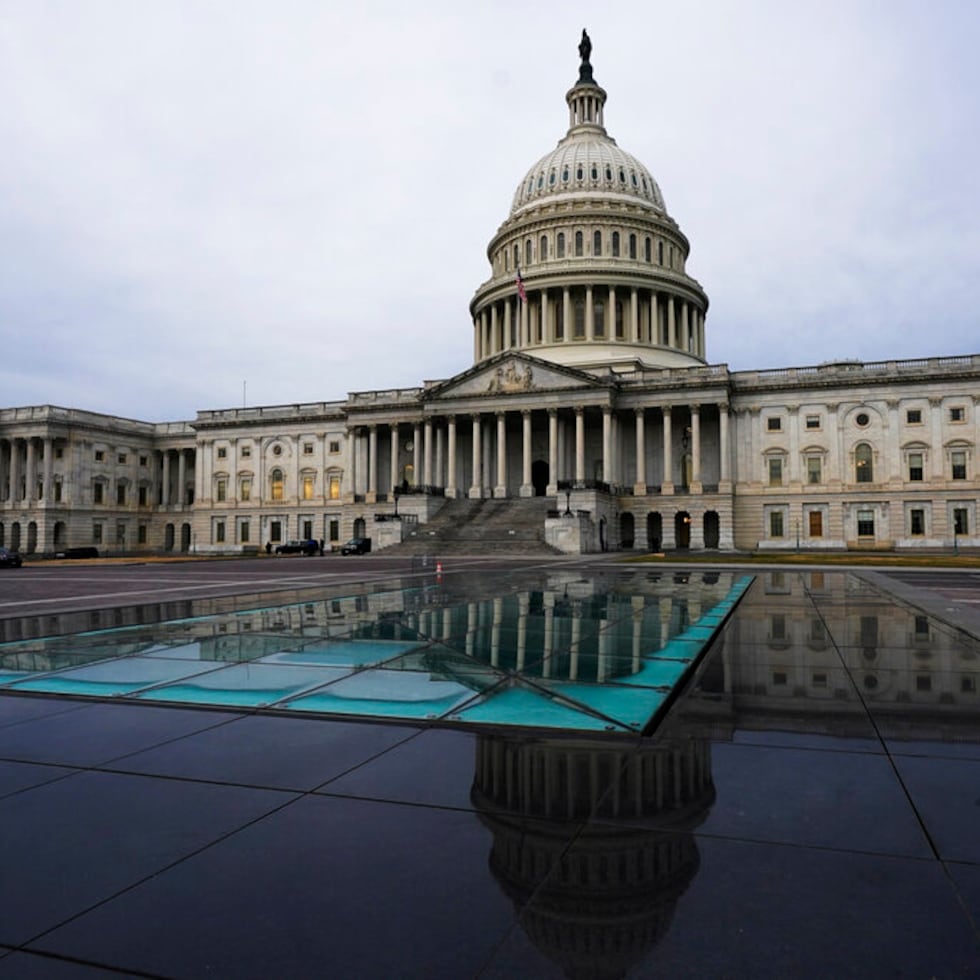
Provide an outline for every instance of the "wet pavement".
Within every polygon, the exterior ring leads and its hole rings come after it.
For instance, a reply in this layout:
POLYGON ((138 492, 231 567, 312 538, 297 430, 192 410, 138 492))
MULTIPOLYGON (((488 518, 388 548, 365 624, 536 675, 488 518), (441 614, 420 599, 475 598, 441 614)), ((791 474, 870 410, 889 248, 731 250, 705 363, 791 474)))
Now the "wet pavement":
MULTIPOLYGON (((945 611, 974 605, 976 577, 777 569, 760 571, 652 736, 285 716, 245 710, 161 706, 11 693, 0 696, 0 978, 136 976, 179 977, 357 976, 366 977, 980 976, 980 646, 968 617, 945 611)), ((127 598, 123 615, 100 596, 118 589, 108 581, 87 588, 100 623, 154 620, 166 610, 127 598)), ((61 585, 71 604, 43 606, 63 635, 86 611, 82 585, 61 585)), ((42 633, 46 627, 33 606, 4 624, 8 641, 42 633)), ((179 596, 193 607, 253 603, 223 582, 217 594, 179 596)), ((339 582, 277 582, 271 591, 304 599, 339 582)), ((342 585, 363 609, 383 586, 368 564, 358 591, 342 585)), ((141 579, 140 588, 201 586, 209 569, 194 567, 195 581, 141 579)), ((492 577, 472 567, 445 573, 468 591, 492 577)), ((663 599, 664 579, 643 584, 663 599)), ((590 563, 578 562, 574 573, 587 582, 590 563)), ((44 602, 40 582, 24 601, 44 602)))

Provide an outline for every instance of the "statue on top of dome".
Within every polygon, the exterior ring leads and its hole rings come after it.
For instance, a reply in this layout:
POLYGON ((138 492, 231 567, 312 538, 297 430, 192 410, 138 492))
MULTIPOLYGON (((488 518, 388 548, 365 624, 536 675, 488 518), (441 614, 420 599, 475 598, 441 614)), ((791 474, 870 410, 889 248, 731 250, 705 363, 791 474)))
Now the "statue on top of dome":
POLYGON ((581 63, 578 82, 580 84, 594 84, 592 69, 590 58, 592 48, 592 44, 586 29, 583 29, 581 40, 579 44, 578 49, 581 59, 581 63))

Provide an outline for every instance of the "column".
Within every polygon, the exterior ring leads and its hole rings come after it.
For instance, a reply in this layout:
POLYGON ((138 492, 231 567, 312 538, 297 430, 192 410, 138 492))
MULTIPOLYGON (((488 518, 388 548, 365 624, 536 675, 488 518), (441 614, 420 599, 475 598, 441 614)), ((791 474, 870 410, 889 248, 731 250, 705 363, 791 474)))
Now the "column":
POLYGON ((634 410, 635 416, 636 463, 635 470, 634 495, 638 496, 647 494, 646 471, 645 414, 644 409, 638 408, 634 410))
POLYGON ((944 453, 942 441, 942 397, 931 397, 929 401, 930 407, 931 437, 930 454, 932 462, 932 479, 936 481, 942 481, 944 477, 944 453))
POLYGON ((54 497, 52 477, 53 463, 53 440, 49 438, 42 439, 43 463, 43 498, 49 504, 54 502, 54 497))
POLYGON ((431 418, 426 418, 424 423, 423 448, 423 484, 427 487, 432 486, 434 482, 432 469, 433 457, 433 431, 431 418))
POLYGON ((377 442, 377 425, 371 424, 368 430, 369 434, 368 447, 368 464, 367 469, 368 473, 367 502, 375 503, 377 499, 377 479, 378 475, 377 454, 378 445, 377 442))
POLYGON ((719 464, 720 492, 728 493, 731 489, 730 460, 729 405, 724 403, 718 404, 720 432, 720 457, 719 464))
POLYGON ((691 480, 690 493, 699 494, 703 492, 701 473, 701 445, 700 422, 700 405, 691 405, 691 451, 692 455, 691 468, 691 480))
POLYGON ((557 494, 557 483, 559 478, 558 469, 558 422, 556 409, 548 409, 548 454, 548 464, 549 468, 548 485, 545 492, 550 496, 557 494))
POLYGON ((689 317, 689 305, 686 301, 681 303, 681 347, 686 351, 690 351, 691 347, 690 318, 689 317))
POLYGON ((422 427, 420 421, 413 424, 413 485, 418 486, 422 481, 422 427))
POLYGON ((651 291, 650 302, 650 341, 655 344, 660 344, 661 342, 659 323, 659 306, 658 295, 656 291, 651 291))
POLYGON ((16 503, 22 499, 20 495, 21 469, 21 464, 19 447, 22 440, 17 438, 10 440, 11 453, 10 458, 10 498, 11 503, 16 503))
POLYGON ((586 340, 591 343, 595 338, 595 329, 594 306, 593 293, 591 285, 586 287, 585 326, 586 340))
POLYGON ((667 323, 668 345, 674 348, 678 347, 677 334, 677 328, 674 297, 670 295, 667 300, 667 323))
POLYGON ((491 307, 490 332, 491 341, 488 348, 488 356, 494 354, 500 349, 498 346, 498 314, 497 305, 493 304, 491 307))
POLYGON ((534 495, 531 470, 532 464, 532 418, 530 410, 522 410, 522 482, 519 493, 521 497, 530 497, 534 495))
POLYGON ((563 341, 568 342, 571 338, 573 330, 571 300, 569 287, 563 288, 563 341))
POLYGON ((608 292, 607 313, 605 327, 605 337, 609 340, 615 340, 617 336, 616 331, 616 292, 614 286, 609 286, 608 292))
POLYGON ((390 481, 392 490, 400 485, 401 481, 399 470, 399 432, 397 423, 389 425, 390 435, 390 481))
POLYGON ((185 505, 186 495, 186 456, 184 450, 180 449, 178 452, 178 500, 180 506, 185 505))
MULTIPOLYGON (((672 457, 671 406, 663 406, 662 410, 663 418, 663 480, 661 486, 661 493, 666 496, 674 493, 672 457)), ((666 538, 668 517, 665 513, 663 533, 666 538)), ((671 535, 673 532, 673 524, 670 525, 671 535)))
POLYGON ((529 304, 523 301, 518 297, 517 303, 519 316, 518 331, 518 347, 523 348, 530 345, 530 317, 529 304))
POLYGON ((472 416, 472 473, 468 496, 472 499, 478 499, 482 497, 481 476, 481 417, 477 414, 472 416))
POLYGON ((896 489, 900 489, 902 481, 902 456, 900 446, 899 411, 899 401, 895 399, 887 399, 888 425, 886 437, 888 449, 883 455, 883 463, 887 468, 887 472, 883 474, 896 489))
POLYGON ((630 298, 630 337, 634 343, 639 343, 641 339, 640 332, 638 290, 635 287, 631 289, 630 298))
POLYGON ((507 496, 507 471, 506 438, 506 412, 497 412, 496 416, 497 432, 497 483, 493 496, 503 498, 507 496))
POLYGON ((575 407, 575 480, 580 483, 585 480, 585 445, 584 422, 584 407, 575 407))
POLYGON ((36 496, 36 470, 35 439, 29 436, 26 440, 25 494, 24 498, 28 503, 32 502, 36 496))
POLYGON ((434 461, 433 480, 434 485, 445 488, 445 473, 444 469, 445 459, 445 443, 444 445, 445 433, 443 427, 437 424, 435 431, 435 445, 434 449, 435 455, 434 461))
POLYGON ((170 505, 170 491, 171 487, 170 472, 170 451, 164 450, 162 453, 162 505, 166 507, 170 505))
POLYGON ((540 343, 550 343, 553 339, 552 321, 548 290, 543 288, 539 293, 540 325, 540 343))
POLYGON ((447 468, 445 486, 446 497, 454 500, 458 495, 456 483, 457 467, 457 449, 456 418, 452 414, 447 420, 447 468))
POLYGON ((504 350, 510 349, 511 345, 512 331, 512 306, 509 300, 504 300, 504 313, 503 330, 504 334, 502 348, 504 350))
POLYGON ((611 432, 611 407, 607 406, 602 406, 602 478, 603 482, 607 483, 611 482, 612 467, 611 464, 612 447, 611 432))

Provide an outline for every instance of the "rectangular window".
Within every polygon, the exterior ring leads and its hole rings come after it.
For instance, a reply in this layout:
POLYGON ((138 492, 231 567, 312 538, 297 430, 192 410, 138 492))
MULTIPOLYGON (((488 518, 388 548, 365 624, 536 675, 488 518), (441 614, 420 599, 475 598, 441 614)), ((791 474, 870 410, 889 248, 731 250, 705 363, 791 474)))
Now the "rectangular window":
POLYGON ((907 424, 921 424, 922 420, 921 409, 909 409, 906 413, 906 420, 907 424))
POLYGON ((814 538, 818 538, 823 536, 823 513, 820 511, 808 511, 808 529, 809 537, 814 538))
POLYGON ((952 475, 952 479, 957 480, 966 480, 966 451, 954 451, 951 453, 952 475))
POLYGON ((95 461, 100 462, 104 461, 105 456, 104 451, 100 450, 95 450, 95 461))
POLYGON ((215 521, 215 539, 216 543, 223 543, 225 540, 225 521, 215 521))
POLYGON ((910 525, 910 534, 914 536, 921 536, 925 534, 925 514, 923 509, 913 509, 909 511, 910 525))
POLYGON ((148 457, 142 454, 139 458, 139 465, 142 467, 146 467, 148 464, 148 457))
POLYGON ((340 497, 340 476, 331 476, 329 479, 329 499, 334 500, 338 500, 340 497))
POLYGON ((63 488, 61 479, 56 479, 54 483, 54 502, 61 502, 62 500, 63 488))
POLYGON ((116 489, 116 503, 121 506, 126 504, 126 485, 123 483, 118 483, 116 489))
POLYGON ((335 542, 339 540, 339 521, 335 519, 329 522, 329 539, 331 542, 335 542))
POLYGON ((957 423, 965 421, 965 409, 962 407, 952 407, 949 411, 949 417, 951 422, 957 423))
POLYGON ((215 495, 216 502, 224 502, 227 498, 227 478, 220 478, 216 480, 215 495))
POLYGON ((785 640, 786 636, 786 623, 784 614, 775 614, 771 616, 770 627, 770 638, 773 640, 785 640))
POLYGON ((874 512, 871 510, 859 510, 857 513, 857 533, 859 537, 874 537, 875 532, 874 525, 874 512))
POLYGON ((251 477, 242 477, 240 483, 240 492, 239 496, 241 501, 250 501, 251 483, 251 477))
POLYGON ((55 449, 55 455, 54 453, 56 459, 62 459, 64 454, 63 447, 59 447, 55 449))
POLYGON ((784 534, 784 519, 782 511, 775 510, 770 512, 769 517, 769 533, 771 538, 782 538, 784 534))
POLYGON ((251 445, 243 445, 240 449, 240 454, 242 458, 250 458, 251 452, 251 445))
POLYGON ((117 459, 118 463, 122 465, 126 464, 127 460, 127 454, 118 454, 117 459))
POLYGON ((303 455, 313 455, 314 447, 313 443, 303 443, 303 455))
POLYGON ((143 507, 147 506, 148 500, 148 489, 144 484, 138 487, 138 502, 139 506, 143 507))
POLYGON ((768 460, 768 481, 770 486, 782 486, 782 471, 783 461, 781 457, 770 457, 768 460))
POLYGON ((243 520, 239 526, 239 538, 241 543, 248 543, 250 539, 250 522, 247 520, 243 520))
POLYGON ((302 524, 301 537, 305 540, 311 540, 313 536, 313 521, 310 519, 303 519, 302 524))
POLYGON ((767 431, 781 431, 781 417, 767 417, 767 431))
POLYGON ((809 430, 815 430, 821 427, 820 415, 807 415, 805 421, 805 427, 809 430))
POLYGON ((101 544, 103 539, 103 527, 102 523, 96 522, 93 525, 92 539, 95 544, 101 544))
POLYGON ((279 543, 282 539, 282 526, 281 521, 277 520, 270 521, 270 540, 274 543, 279 543))
POLYGON ((93 499, 95 504, 102 504, 104 501, 104 484, 100 482, 96 482, 93 486, 93 499))
POLYGON ((909 477, 909 481, 918 482, 923 480, 923 453, 910 453, 908 457, 909 477))
POLYGON ((302 496, 304 500, 309 500, 313 499, 314 493, 314 477, 311 475, 304 475, 302 478, 302 496))
POLYGON ((820 457, 807 457, 806 463, 807 465, 807 482, 810 484, 820 484, 822 476, 822 461, 820 457))
POLYGON ((138 544, 147 544, 147 525, 142 523, 138 525, 137 536, 137 540, 138 544))
POLYGON ((217 459, 225 459, 227 456, 227 447, 217 447, 217 459))
POLYGON ((118 521, 116 525, 116 542, 118 546, 123 547, 126 542, 126 524, 122 521, 118 521))
POLYGON ((917 640, 928 639, 930 635, 929 618, 924 615, 916 615, 914 618, 914 635, 917 640))
POLYGON ((330 454, 338 454, 340 451, 340 441, 330 441, 328 449, 330 454))
POLYGON ((969 525, 968 512, 967 508, 958 507, 953 509, 953 521, 954 533, 957 535, 965 535, 969 534, 969 525))
POLYGON ((783 671, 774 671, 772 677, 774 686, 785 686, 787 683, 787 674, 783 671))

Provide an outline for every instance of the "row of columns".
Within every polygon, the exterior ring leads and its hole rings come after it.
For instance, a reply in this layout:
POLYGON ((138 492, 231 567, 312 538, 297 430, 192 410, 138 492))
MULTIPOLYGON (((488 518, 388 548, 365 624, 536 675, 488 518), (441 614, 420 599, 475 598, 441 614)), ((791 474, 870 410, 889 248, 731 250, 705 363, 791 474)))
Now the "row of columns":
POLYGON ((528 290, 526 304, 511 296, 481 309, 475 320, 475 358, 478 362, 504 350, 548 344, 603 341, 615 341, 647 345, 663 345, 704 357, 704 311, 693 302, 671 295, 632 287, 619 293, 620 298, 628 294, 628 303, 624 310, 622 334, 616 335, 617 290, 615 286, 601 287, 585 286, 583 295, 570 287, 562 287, 560 299, 553 299, 549 289, 528 290), (606 302, 602 334, 597 336, 596 297, 601 292, 606 302), (576 302, 584 302, 584 332, 576 337, 574 308, 576 302), (560 301, 560 325, 558 314, 560 301))
MULTIPOLYGON (((459 470, 458 442, 460 422, 455 415, 444 416, 444 428, 436 416, 413 423, 413 469, 416 485, 444 487, 446 496, 480 498, 490 489, 495 497, 507 497, 509 482, 507 411, 497 411, 490 423, 482 412, 468 416, 470 429, 471 481, 468 487, 457 486, 459 470)), ((565 459, 565 421, 557 408, 548 408, 548 495, 556 495, 559 479, 587 480, 585 406, 571 408, 574 418, 573 459, 565 459)), ((378 425, 366 426, 366 470, 362 484, 356 468, 360 454, 356 446, 352 455, 352 487, 364 486, 369 502, 378 499, 378 425)), ((616 453, 619 418, 610 406, 601 406, 602 423, 601 446, 603 466, 602 480, 611 484, 620 468, 616 453)), ((632 484, 635 494, 647 494, 645 407, 633 409, 635 421, 635 465, 632 484)), ((532 409, 521 409, 521 475, 518 496, 532 496, 532 409)), ((690 492, 702 492, 700 405, 685 407, 690 417, 689 445, 691 457, 690 492)), ((674 493, 673 471, 672 406, 659 406, 663 419, 663 475, 661 494, 674 493)), ((720 483, 730 482, 728 405, 719 403, 720 483)), ((400 423, 391 423, 390 430, 390 470, 393 486, 400 481, 400 423)), ((365 438, 355 430, 355 441, 365 438)))
POLYGON ((32 502, 43 499, 49 494, 52 484, 53 450, 54 439, 43 437, 25 437, 6 440, 0 444, 0 499, 13 503, 32 502), (42 478, 38 480, 38 463, 40 459, 42 478))

